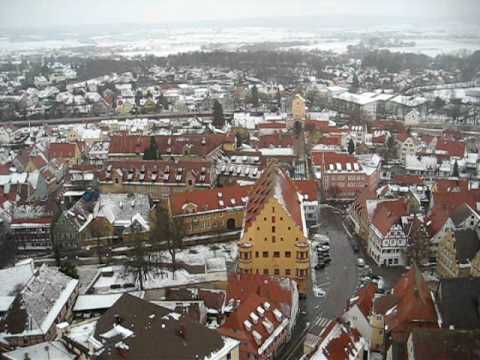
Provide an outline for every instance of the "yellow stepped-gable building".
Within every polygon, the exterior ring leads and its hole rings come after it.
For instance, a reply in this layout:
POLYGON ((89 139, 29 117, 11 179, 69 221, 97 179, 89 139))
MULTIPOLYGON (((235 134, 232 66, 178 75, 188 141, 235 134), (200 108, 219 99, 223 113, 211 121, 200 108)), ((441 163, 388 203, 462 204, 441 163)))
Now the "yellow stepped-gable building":
POLYGON ((293 183, 279 167, 277 163, 272 162, 267 167, 264 172, 251 191, 247 205, 239 247, 240 265, 240 271, 244 273, 254 273, 291 278, 297 282, 300 293, 305 294, 309 271, 309 248, 302 199, 293 183))
POLYGON ((296 121, 304 121, 306 116, 306 109, 305 100, 301 95, 297 94, 294 98, 292 102, 292 112, 293 120, 296 121))

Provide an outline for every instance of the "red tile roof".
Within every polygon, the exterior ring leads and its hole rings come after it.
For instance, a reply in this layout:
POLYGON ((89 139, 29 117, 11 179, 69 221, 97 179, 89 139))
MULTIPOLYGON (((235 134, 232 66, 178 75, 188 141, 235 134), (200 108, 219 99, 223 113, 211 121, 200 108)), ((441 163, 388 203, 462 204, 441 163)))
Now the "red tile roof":
POLYGON ((290 215, 292 219, 303 232, 303 223, 301 215, 301 206, 296 187, 284 171, 280 168, 276 162, 272 161, 267 166, 259 179, 258 179, 249 195, 249 200, 247 206, 245 217, 245 226, 248 227, 255 221, 256 217, 263 208, 265 203, 272 197, 276 197, 279 202, 284 205, 285 209, 290 215))
POLYGON ((295 143, 295 139, 293 136, 287 135, 280 133, 273 133, 275 134, 262 135, 259 137, 259 141, 257 147, 260 148, 283 147, 293 147, 295 143))
MULTIPOLYGON (((221 134, 210 134, 206 135, 192 134, 194 135, 171 136, 163 135, 155 136, 155 140, 159 150, 160 154, 177 155, 183 155, 188 152, 193 155, 202 156, 206 156, 216 149, 224 144, 230 143, 234 143, 235 139, 233 135, 229 134, 225 135, 221 134)), ((131 154, 142 153, 150 146, 150 136, 128 135, 114 135, 111 139, 109 150, 109 154, 131 154)))
POLYGON ((387 313, 385 320, 387 332, 392 332, 393 340, 405 343, 412 328, 419 327, 437 327, 437 316, 431 293, 420 271, 414 265, 407 273, 403 274, 400 280, 396 283, 392 293, 398 300, 398 302, 395 309, 387 313))
POLYGON ((403 132, 396 135, 397 140, 403 143, 404 142, 410 137, 410 134, 405 132, 403 132))
POLYGON ((444 151, 451 157, 456 157, 463 158, 465 154, 466 148, 465 143, 453 141, 449 141, 442 139, 440 140, 439 140, 436 146, 436 150, 438 151, 439 150, 444 151))
POLYGON ((277 302, 273 299, 268 299, 260 296, 255 293, 250 293, 230 315, 225 322, 219 329, 219 332, 223 335, 232 337, 246 343, 249 354, 250 353, 258 354, 258 350, 265 341, 265 340, 271 336, 262 322, 266 319, 272 324, 274 329, 278 327, 285 317, 289 315, 282 312, 277 302), (264 316, 262 318, 256 308, 261 307, 267 302, 270 306, 269 310, 265 310, 264 316), (279 321, 274 315, 273 310, 276 309, 282 313, 282 319, 279 321), (260 344, 257 344, 253 332, 254 331, 261 335, 260 344), (258 318, 258 322, 254 323, 250 316, 251 313, 255 313, 258 318), (251 331, 246 329, 244 322, 248 320, 252 326, 251 331))
POLYGON ((327 170, 330 164, 336 166, 337 163, 341 164, 342 169, 346 169, 347 164, 351 164, 353 171, 353 164, 358 162, 354 156, 347 153, 334 152, 330 151, 320 151, 318 152, 312 152, 312 161, 313 165, 317 166, 321 166, 323 168, 327 170))
POLYGON ((317 184, 315 180, 294 180, 293 182, 296 187, 298 192, 302 195, 304 196, 304 200, 310 201, 314 201, 318 199, 318 188, 317 184))
POLYGON ((192 177, 196 184, 211 185, 213 175, 210 161, 202 160, 183 160, 179 161, 167 160, 155 160, 153 161, 134 159, 124 160, 107 161, 104 166, 104 170, 99 173, 99 179, 102 181, 112 181, 114 175, 119 174, 124 182, 136 182, 174 184, 186 183, 187 177, 192 177))
POLYGON ((378 203, 374 211, 372 220, 372 224, 380 231, 383 236, 387 235, 393 225, 399 224, 402 216, 408 215, 408 206, 407 202, 403 199, 397 199, 393 200, 386 200, 378 203))
POLYGON ((352 303, 351 302, 350 307, 356 304, 364 315, 365 317, 369 316, 373 305, 373 301, 376 293, 378 289, 378 287, 375 283, 371 282, 369 284, 359 289, 355 297, 353 297, 357 299, 352 303))
POLYGON ((40 155, 34 156, 31 160, 36 169, 38 170, 42 168, 48 164, 48 163, 44 157, 40 155))
POLYGON ((50 143, 49 147, 48 148, 48 158, 51 159, 65 159, 74 158, 76 154, 75 152, 78 147, 77 144, 73 143, 50 143))
POLYGON ((467 179, 437 179, 434 186, 434 191, 437 192, 442 192, 463 191, 468 191, 469 189, 469 180, 467 179))
POLYGON ((274 122, 270 122, 262 123, 258 124, 257 127, 259 129, 285 129, 286 127, 286 123, 284 122, 272 121, 274 122))
POLYGON ((10 168, 13 166, 9 163, 5 164, 0 164, 0 175, 9 175, 10 173, 10 168))
POLYGON ((331 126, 329 121, 327 120, 305 120, 305 129, 309 130, 313 129, 321 131, 323 133, 335 132, 339 132, 340 130, 335 126, 331 126))
POLYGON ((332 360, 337 360, 358 359, 359 353, 363 352, 363 346, 360 346, 361 335, 356 328, 348 328, 338 322, 333 322, 322 335, 323 340, 318 351, 322 352, 325 358, 332 360))
POLYGON ((330 136, 324 136, 317 140, 316 144, 320 145, 331 146, 342 146, 341 135, 335 136, 337 135, 334 135, 330 136))
POLYGON ((248 195, 252 188, 251 186, 246 186, 234 185, 220 188, 209 189, 175 193, 170 196, 170 202, 171 210, 173 215, 180 215, 184 213, 184 206, 191 203, 197 205, 197 212, 217 210, 226 210, 230 208, 242 206, 245 207, 248 199, 248 195))
POLYGON ((285 285, 290 283, 287 278, 284 280, 288 282, 283 283, 279 280, 266 275, 256 274, 250 274, 230 273, 228 276, 227 299, 238 299, 243 302, 250 294, 254 293, 267 299, 272 299, 276 301, 280 304, 291 307, 292 303, 292 289, 285 285))
POLYGON ((392 183, 394 184, 403 186, 408 185, 423 185, 424 181, 424 178, 420 176, 414 175, 398 175, 393 178, 392 183))
POLYGON ((480 202, 480 189, 471 189, 473 190, 456 192, 454 194, 447 192, 434 192, 432 195, 433 203, 433 207, 428 218, 430 235, 434 235, 439 232, 449 217, 454 213, 457 208, 465 203, 475 210, 476 206, 476 202, 480 202))
POLYGON ((384 134, 382 135, 378 135, 380 136, 373 137, 372 141, 374 145, 384 145, 386 142, 386 135, 384 134))

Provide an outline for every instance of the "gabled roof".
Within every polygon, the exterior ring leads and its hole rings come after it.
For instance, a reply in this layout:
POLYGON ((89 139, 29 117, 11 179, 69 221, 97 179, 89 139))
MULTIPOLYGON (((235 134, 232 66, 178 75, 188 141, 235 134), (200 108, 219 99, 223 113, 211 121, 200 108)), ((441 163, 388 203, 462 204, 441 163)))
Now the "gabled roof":
POLYGON ((363 350, 365 342, 356 328, 349 328, 337 321, 330 324, 323 333, 321 341, 317 351, 312 355, 311 360, 340 360, 355 359, 359 358, 359 355, 363 350))
POLYGON ((465 150, 466 148, 465 143, 460 142, 456 141, 450 141, 442 139, 441 139, 437 142, 436 149, 437 150, 444 151, 451 157, 456 157, 463 158, 465 154, 465 150))
POLYGON ((0 328, 3 333, 12 334, 19 336, 38 335, 42 335, 47 334, 78 285, 78 280, 73 279, 62 273, 59 270, 43 265, 39 270, 38 274, 31 279, 18 295, 12 307, 6 316, 0 323, 0 328))
POLYGON ((469 189, 469 180, 467 179, 437 179, 435 183, 433 188, 435 192, 451 192, 468 191, 469 189))
POLYGON ((257 147, 258 148, 264 148, 279 147, 283 148, 288 147, 293 147, 295 143, 295 138, 292 136, 280 133, 273 133, 275 134, 262 135, 259 137, 259 141, 257 147))
POLYGON ((225 345, 225 341, 218 333, 175 313, 170 310, 128 294, 124 294, 115 303, 97 322, 94 336, 97 341, 103 340, 100 350, 95 355, 100 360, 146 359, 170 359, 174 360, 189 359, 205 359, 212 354, 221 350, 225 345))
POLYGON ((388 234, 393 225, 400 224, 402 216, 408 215, 408 205, 406 199, 396 199, 394 200, 387 200, 377 203, 376 207, 373 214, 372 223, 380 232, 384 236, 388 234))
POLYGON ((476 208, 476 204, 480 201, 480 189, 472 189, 474 190, 455 192, 454 196, 448 192, 436 192, 432 193, 433 205, 429 218, 430 223, 429 230, 432 236, 438 233, 453 212, 460 206, 466 203, 472 208, 476 208))
POLYGON ((281 311, 277 302, 273 299, 267 299, 254 293, 250 293, 229 316, 223 325, 220 327, 219 332, 224 335, 236 338, 246 344, 248 352, 258 354, 263 353, 262 349, 267 347, 271 342, 272 338, 278 341, 280 333, 276 334, 277 329, 285 329, 288 324, 288 315, 281 311))
POLYGON ((280 203, 289 214, 298 227, 303 231, 304 229, 301 205, 297 189, 286 173, 282 170, 276 162, 272 161, 267 166, 259 179, 258 179, 249 195, 249 199, 245 215, 245 226, 249 227, 253 222, 264 207, 265 203, 273 197, 280 203))
POLYGON ((296 191, 302 195, 304 200, 307 201, 317 201, 318 199, 318 189, 317 182, 314 180, 293 180, 294 184, 298 190, 296 191))
POLYGON ((406 273, 404 273, 393 289, 391 294, 396 298, 396 305, 386 312, 385 321, 386 327, 386 331, 392 333, 394 341, 405 343, 411 329, 420 326, 437 327, 437 316, 431 293, 426 282, 422 274, 415 265, 406 273))
POLYGON ((78 147, 76 143, 50 143, 48 149, 48 158, 51 159, 56 159, 54 158, 61 159, 72 158, 74 157, 76 153, 75 152, 78 147))
POLYGON ((479 216, 468 204, 464 203, 454 210, 450 217, 450 218, 455 226, 457 227, 459 226, 466 221, 469 217, 473 216, 477 217, 479 216))
MULTIPOLYGON (((209 134, 205 135, 197 134, 192 134, 188 135, 177 135, 173 136, 161 135, 154 136, 160 154, 177 155, 183 155, 187 152, 200 157, 204 157, 220 146, 227 143, 232 143, 236 140, 231 134, 209 134)), ((111 139, 109 150, 109 154, 130 154, 143 153, 150 145, 150 136, 128 135, 114 135, 111 139)))
POLYGON ((360 288, 357 292, 354 298, 352 298, 349 307, 353 307, 353 305, 357 305, 363 314, 367 318, 370 314, 371 310, 373 306, 373 301, 378 288, 377 284, 370 282, 369 284, 360 288))
POLYGON ((265 275, 257 274, 250 274, 230 273, 228 276, 227 299, 237 299, 242 301, 252 293, 256 293, 258 295, 267 299, 272 299, 278 302, 282 308, 291 307, 294 286, 291 280, 287 278, 273 278, 265 275))
POLYGON ((398 185, 404 186, 409 185, 423 185, 424 183, 424 178, 420 176, 416 175, 398 175, 393 178, 392 183, 398 185))
POLYGON ((181 215, 186 213, 185 207, 190 204, 193 204, 196 209, 194 212, 199 213, 207 211, 222 210, 226 210, 230 208, 241 207, 245 207, 248 199, 248 195, 252 188, 251 186, 232 185, 219 188, 173 193, 170 197, 170 202, 171 210, 173 215, 181 215))

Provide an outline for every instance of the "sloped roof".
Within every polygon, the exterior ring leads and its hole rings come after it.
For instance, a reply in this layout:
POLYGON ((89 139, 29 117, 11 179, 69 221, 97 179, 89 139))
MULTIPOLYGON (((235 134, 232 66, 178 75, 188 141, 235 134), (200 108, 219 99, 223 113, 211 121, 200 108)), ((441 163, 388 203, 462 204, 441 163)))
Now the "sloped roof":
POLYGON ((387 311, 385 319, 386 326, 386 330, 392 333, 394 340, 403 343, 405 342, 411 329, 420 326, 437 327, 437 316, 431 293, 421 273, 414 265, 408 272, 404 274, 396 284, 392 291, 392 295, 396 297, 397 301, 396 307, 387 311))
POLYGON ((77 144, 73 143, 50 143, 48 149, 48 158, 50 159, 59 158, 57 159, 73 158, 75 155, 75 151, 78 147, 77 144))
POLYGON ((432 193, 433 207, 429 216, 430 225, 429 230, 431 235, 437 234, 450 216, 458 207, 466 203, 472 208, 476 208, 476 203, 480 201, 480 189, 472 189, 474 190, 455 192, 454 196, 448 192, 436 192, 432 193))
POLYGON ((185 192, 177 192, 170 195, 170 204, 173 215, 180 215, 184 213, 184 207, 188 204, 193 204, 197 206, 196 212, 210 211, 215 210, 227 210, 225 209, 241 206, 246 206, 248 195, 252 188, 251 186, 232 185, 219 188, 201 190, 197 190, 185 192))
POLYGON ((249 199, 245 215, 245 226, 249 227, 263 208, 266 202, 273 197, 284 207, 298 227, 303 231, 303 225, 301 205, 298 195, 296 187, 284 171, 279 167, 278 163, 272 161, 267 166, 259 179, 258 179, 249 195, 249 199))
POLYGON ((283 308, 287 306, 291 308, 292 302, 292 290, 294 285, 290 279, 286 278, 281 279, 259 274, 250 274, 230 273, 228 276, 227 299, 237 299, 242 301, 252 293, 256 293, 258 295, 267 299, 273 299, 279 303, 283 308))
POLYGON ((274 336, 274 333, 269 332, 264 324, 265 320, 272 325, 272 331, 282 326, 282 324, 286 319, 288 322, 288 315, 281 311, 277 302, 273 299, 267 299, 251 292, 230 315, 222 326, 220 327, 219 332, 224 335, 233 337, 246 343, 249 352, 258 353, 260 349, 270 336, 274 336), (262 337, 258 344, 254 335, 254 331, 262 337), (281 319, 278 319, 274 314, 275 310, 281 312, 281 319), (251 330, 248 330, 245 325, 245 321, 249 321, 251 325, 251 330), (252 312, 258 318, 257 323, 252 318, 252 312), (259 307, 263 310, 263 316, 258 310, 259 307), (265 307, 265 303, 269 304, 268 308, 265 307))
POLYGON ((104 339, 104 351, 100 350, 97 356, 98 360, 122 360, 126 357, 133 359, 197 359, 204 359, 213 353, 217 352, 225 346, 225 341, 216 331, 211 330, 200 324, 183 317, 178 316, 167 309, 128 294, 124 294, 115 303, 97 322, 94 338, 98 340, 104 339), (120 341, 127 346, 117 347, 120 341))
POLYGON ((469 189, 469 180, 467 179, 437 179, 435 182, 434 187, 434 191, 437 192, 449 192, 468 191, 469 189))
POLYGON ((425 179, 421 176, 415 175, 398 175, 393 178, 392 183, 398 185, 423 185, 425 179))
POLYGON ((450 217, 456 227, 460 225, 471 216, 473 215, 477 215, 477 214, 468 204, 464 203, 454 210, 450 217))
POLYGON ((465 148, 466 150, 465 143, 464 143, 456 141, 450 141, 442 139, 441 139, 437 142, 436 149, 437 150, 446 151, 448 155, 452 157, 457 157, 462 158, 465 154, 465 148))
MULTIPOLYGON (((187 135, 178 135, 174 136, 158 135, 154 137, 160 154, 181 155, 188 151, 190 154, 202 157, 206 156, 221 145, 235 142, 234 137, 230 134, 209 134, 205 135, 197 134, 191 134, 187 135)), ((114 135, 111 139, 109 150, 109 154, 128 154, 143 153, 150 145, 150 136, 128 135, 114 135)))
POLYGON ((318 200, 318 189, 317 182, 314 180, 294 180, 293 182, 296 187, 298 192, 302 195, 305 201, 314 201, 318 200))
POLYGON ((407 202, 403 199, 396 199, 394 200, 387 200, 379 202, 376 206, 373 216, 372 220, 372 224, 380 231, 383 236, 387 235, 393 225, 399 224, 402 216, 408 215, 408 206, 407 202))
POLYGON ((377 284, 371 282, 365 286, 361 287, 357 292, 355 298, 354 296, 355 301, 350 304, 350 306, 357 305, 365 317, 368 317, 370 313, 373 306, 373 301, 378 288, 377 284))

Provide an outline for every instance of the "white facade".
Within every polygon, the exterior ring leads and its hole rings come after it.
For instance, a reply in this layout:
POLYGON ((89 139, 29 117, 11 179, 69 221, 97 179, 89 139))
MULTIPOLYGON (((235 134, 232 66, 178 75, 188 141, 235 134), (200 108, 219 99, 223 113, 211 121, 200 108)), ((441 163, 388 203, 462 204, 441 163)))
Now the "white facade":
POLYGON ((407 256, 406 252, 407 248, 407 238, 400 223, 393 225, 385 236, 372 224, 370 226, 370 235, 368 243, 368 253, 378 266, 405 266, 407 262, 407 256))

